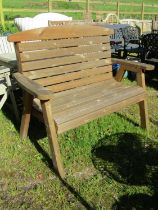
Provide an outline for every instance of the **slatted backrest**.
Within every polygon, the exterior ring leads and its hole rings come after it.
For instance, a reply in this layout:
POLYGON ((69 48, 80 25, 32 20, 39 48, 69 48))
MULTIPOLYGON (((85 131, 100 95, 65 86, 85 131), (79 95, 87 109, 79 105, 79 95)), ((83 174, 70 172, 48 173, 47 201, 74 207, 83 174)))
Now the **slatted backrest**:
POLYGON ((109 30, 102 27, 86 25, 65 25, 57 27, 51 27, 36 29, 18 33, 13 35, 10 35, 8 39, 11 41, 15 42, 15 45, 20 72, 29 78, 46 87, 54 92, 59 92, 94 83, 103 81, 112 78, 111 53, 109 39, 109 34, 113 32, 109 30))

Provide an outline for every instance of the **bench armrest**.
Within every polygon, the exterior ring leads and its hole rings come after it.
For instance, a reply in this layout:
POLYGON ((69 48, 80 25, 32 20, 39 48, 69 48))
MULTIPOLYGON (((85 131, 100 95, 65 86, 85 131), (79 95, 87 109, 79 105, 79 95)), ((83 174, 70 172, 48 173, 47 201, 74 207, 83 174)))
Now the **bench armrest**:
POLYGON ((143 71, 141 70, 145 71, 149 71, 154 69, 154 66, 153 65, 137 62, 131 61, 122 59, 112 58, 112 63, 115 63, 122 64, 120 65, 126 68, 126 70, 136 72, 143 71))
POLYGON ((36 83, 32 80, 31 80, 20 73, 14 73, 13 75, 20 87, 30 94, 39 99, 40 100, 48 100, 52 99, 53 95, 53 92, 40 85, 36 83))
POLYGON ((121 67, 119 71, 117 71, 115 78, 117 81, 121 81, 126 70, 134 72, 138 74, 138 73, 140 74, 145 71, 149 71, 154 69, 154 66, 153 65, 137 62, 126 60, 114 58, 112 58, 112 63, 114 64, 116 63, 121 65, 121 67))

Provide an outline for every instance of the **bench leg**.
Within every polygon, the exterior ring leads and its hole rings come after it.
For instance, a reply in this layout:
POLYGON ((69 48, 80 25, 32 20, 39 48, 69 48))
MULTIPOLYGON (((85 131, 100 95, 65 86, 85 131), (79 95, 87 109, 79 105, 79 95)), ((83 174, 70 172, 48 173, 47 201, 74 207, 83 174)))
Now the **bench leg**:
POLYGON ((139 102, 140 115, 141 121, 141 127, 144 128, 148 129, 148 112, 147 105, 147 101, 145 98, 143 101, 139 102))
POLYGON ((32 105, 33 100, 33 96, 26 92, 24 92, 24 102, 23 113, 21 122, 20 131, 20 136, 22 139, 27 137, 28 131, 30 120, 32 105))
POLYGON ((16 119, 17 123, 21 122, 20 121, 19 114, 16 102, 14 94, 12 88, 9 93, 10 95, 11 100, 13 107, 14 112, 16 119))
POLYGON ((47 132, 49 143, 51 151, 52 157, 52 161, 55 169, 62 179, 63 177, 64 179, 65 173, 62 164, 60 152, 57 136, 57 132, 55 124, 52 113, 51 104, 50 100, 48 101, 41 101, 41 103, 43 114, 44 119, 47 132))
POLYGON ((10 96, 13 107, 13 109, 16 119, 17 123, 21 122, 20 121, 19 114, 15 98, 13 90, 13 84, 12 86, 10 76, 11 75, 7 74, 5 75, 8 89, 8 92, 10 96))

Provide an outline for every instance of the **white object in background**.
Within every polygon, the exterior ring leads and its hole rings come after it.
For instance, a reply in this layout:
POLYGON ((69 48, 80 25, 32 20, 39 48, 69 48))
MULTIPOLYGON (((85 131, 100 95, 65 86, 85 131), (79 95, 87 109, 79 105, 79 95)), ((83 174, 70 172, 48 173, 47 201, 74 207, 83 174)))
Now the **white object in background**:
POLYGON ((15 24, 20 31, 21 31, 37 28, 42 27, 46 27, 48 26, 48 22, 49 20, 54 21, 68 21, 72 20, 72 17, 69 17, 65 15, 58 13, 42 13, 40 14, 39 14, 32 18, 28 17, 22 18, 15 18, 14 21, 15 24))
POLYGON ((10 76, 10 69, 3 66, 0 66, 0 97, 1 95, 0 100, 0 109, 1 109, 9 96, 10 96, 12 104, 12 107, 17 121, 18 123, 20 119, 19 118, 18 108, 17 107, 15 97, 13 91, 13 87, 11 83, 10 76))
POLYGON ((14 44, 10 42, 7 41, 7 36, 0 36, 0 54, 9 53, 15 53, 14 44))

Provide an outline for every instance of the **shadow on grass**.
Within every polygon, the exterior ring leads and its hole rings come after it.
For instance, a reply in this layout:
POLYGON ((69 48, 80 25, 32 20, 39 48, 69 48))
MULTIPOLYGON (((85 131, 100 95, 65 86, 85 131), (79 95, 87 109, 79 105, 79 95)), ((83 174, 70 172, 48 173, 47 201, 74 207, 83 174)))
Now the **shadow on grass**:
POLYGON ((155 89, 158 90, 158 68, 154 69, 156 70, 150 71, 145 73, 145 79, 146 85, 155 89))
POLYGON ((125 195, 120 198, 119 201, 112 206, 112 210, 157 210, 158 208, 158 195, 154 195, 152 196, 140 193, 140 194, 129 195, 125 195))
POLYGON ((51 157, 48 154, 40 145, 38 142, 40 139, 47 136, 46 131, 44 124, 39 122, 38 120, 33 118, 31 121, 29 132, 29 137, 32 143, 40 154, 42 154, 43 158, 42 161, 49 167, 52 172, 56 174, 56 175, 60 180, 64 187, 66 187, 69 192, 74 195, 75 198, 88 210, 93 210, 94 208, 81 196, 79 192, 78 192, 70 185, 65 181, 67 180, 62 179, 56 172, 53 166, 51 157))
POLYGON ((153 174, 158 173, 158 145, 154 144, 152 140, 144 136, 136 134, 130 133, 118 133, 110 136, 106 136, 93 148, 92 153, 92 160, 94 165, 103 175, 107 175, 112 178, 121 183, 124 183, 130 185, 142 185, 151 184, 151 178, 153 178, 153 174))
POLYGON ((106 136, 93 148, 92 153, 92 160, 96 168, 101 172, 103 176, 106 175, 114 179, 119 182, 130 185, 148 186, 152 191, 152 196, 144 193, 127 194, 119 198, 119 200, 112 206, 112 210, 158 210, 158 144, 155 143, 150 139, 144 136, 132 133, 118 133, 110 136, 106 136))
POLYGON ((139 124, 137 123, 133 120, 129 118, 123 114, 122 114, 118 112, 115 113, 115 114, 120 117, 124 119, 130 123, 131 123, 135 126, 139 127, 139 124))
POLYGON ((21 91, 19 90, 15 91, 14 90, 14 94, 16 103, 19 116, 19 122, 16 118, 13 110, 13 103, 12 105, 10 97, 8 97, 6 102, 2 108, 2 111, 3 113, 6 117, 7 118, 14 124, 16 130, 19 131, 20 127, 22 112, 23 108, 22 106, 21 95, 21 91))

